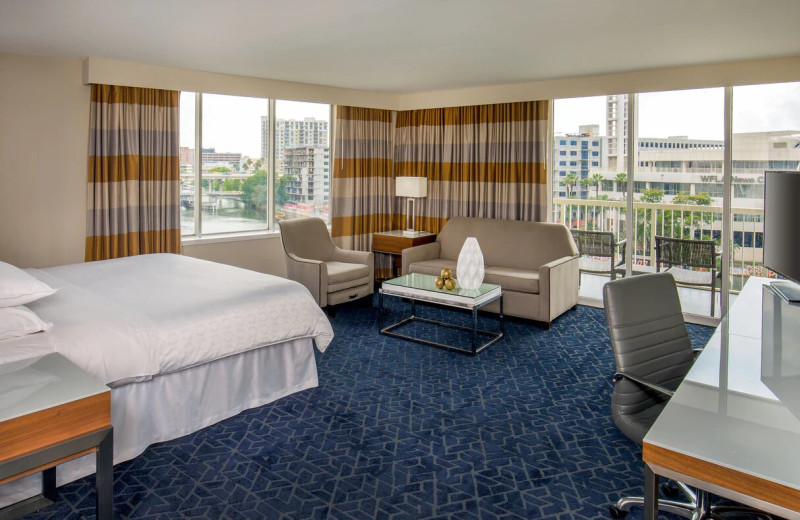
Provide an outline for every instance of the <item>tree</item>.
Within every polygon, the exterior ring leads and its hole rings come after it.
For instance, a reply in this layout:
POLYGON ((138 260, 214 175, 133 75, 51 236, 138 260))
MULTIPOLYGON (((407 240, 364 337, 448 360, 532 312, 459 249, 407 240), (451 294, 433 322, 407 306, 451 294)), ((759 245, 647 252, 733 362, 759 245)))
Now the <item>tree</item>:
POLYGON ((231 169, 224 166, 218 166, 212 168, 208 170, 210 173, 215 173, 230 174, 231 169))
POLYGON ((604 179, 603 175, 599 173, 594 173, 590 178, 595 187, 596 193, 596 198, 599 200, 600 196, 599 192, 600 184, 604 179))
POLYGON ((223 191, 240 191, 242 187, 242 181, 239 179, 227 179, 223 181, 222 188, 223 191))
POLYGON ((291 201, 291 197, 289 193, 289 188, 292 182, 296 180, 296 178, 290 174, 286 174, 281 176, 276 184, 275 191, 275 200, 276 204, 283 204, 291 201))
POLYGON ((252 159, 248 158, 244 162, 241 167, 243 172, 244 173, 248 173, 252 167, 253 163, 252 159))
POLYGON ((660 203, 663 199, 664 193, 662 190, 654 189, 648 189, 643 192, 640 198, 640 202, 656 204, 656 203, 660 203))
POLYGON ((258 170, 251 176, 244 180, 241 187, 242 193, 242 201, 246 204, 259 210, 267 209, 267 172, 264 170, 258 170))
POLYGON ((698 205, 709 206, 712 204, 712 200, 709 194, 705 193, 699 193, 694 195, 686 193, 679 193, 674 197, 673 201, 675 204, 698 205))
POLYGON ((614 181, 617 183, 618 190, 623 192, 627 191, 627 175, 625 172, 621 172, 615 175, 614 181))
POLYGON ((578 182, 578 177, 575 173, 571 173, 564 176, 562 180, 562 184, 567 187, 567 197, 570 198, 572 197, 572 188, 576 186, 578 182))

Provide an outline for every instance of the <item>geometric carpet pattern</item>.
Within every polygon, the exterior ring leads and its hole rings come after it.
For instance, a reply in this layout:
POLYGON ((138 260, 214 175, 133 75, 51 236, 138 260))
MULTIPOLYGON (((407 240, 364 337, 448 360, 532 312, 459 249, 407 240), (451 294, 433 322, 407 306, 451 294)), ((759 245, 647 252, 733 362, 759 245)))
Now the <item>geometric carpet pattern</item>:
MULTIPOLYGON (((364 304, 340 308, 332 321, 336 337, 324 354, 317 353, 320 386, 243 413, 180 439, 151 446, 143 455, 114 467, 114 505, 116 518, 347 519, 608 519, 608 505, 624 494, 642 493, 643 473, 639 448, 617 430, 609 414, 614 366, 602 310, 583 306, 558 318, 549 331, 523 320, 506 319, 504 338, 475 358, 378 334, 376 310, 364 304)), ((60 487, 57 503, 26 518, 35 519, 94 518, 94 476, 60 487)), ((688 324, 694 347, 704 346, 714 329, 688 324)), ((424 314, 454 322, 465 318, 456 312, 425 307, 424 314)), ((386 299, 395 317, 403 311, 401 301, 386 299)), ((497 326, 491 315, 480 320, 487 329, 497 326)), ((439 329, 415 332, 440 337, 444 333, 439 329)), ((632 511, 628 518, 641 518, 641 509, 632 511)))

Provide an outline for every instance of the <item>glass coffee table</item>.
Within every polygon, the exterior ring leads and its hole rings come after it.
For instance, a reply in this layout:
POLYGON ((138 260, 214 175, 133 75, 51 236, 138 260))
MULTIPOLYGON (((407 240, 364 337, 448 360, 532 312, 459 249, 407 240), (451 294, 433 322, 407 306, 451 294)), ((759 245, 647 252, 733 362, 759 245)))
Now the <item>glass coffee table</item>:
POLYGON ((458 287, 452 290, 439 289, 434 286, 435 276, 414 273, 384 281, 379 291, 379 330, 381 334, 408 340, 448 350, 476 355, 502 338, 504 334, 503 293, 499 285, 484 283, 476 290, 468 290, 458 287), (402 333, 396 329, 415 321, 423 322, 454 329, 470 331, 471 336, 470 346, 451 345, 402 333), (416 316, 416 303, 423 303, 471 311, 471 327, 416 316), (411 315, 387 326, 383 324, 385 316, 384 300, 386 296, 408 299, 411 303, 411 315), (478 310, 482 307, 499 299, 499 331, 482 330, 478 328, 478 310))

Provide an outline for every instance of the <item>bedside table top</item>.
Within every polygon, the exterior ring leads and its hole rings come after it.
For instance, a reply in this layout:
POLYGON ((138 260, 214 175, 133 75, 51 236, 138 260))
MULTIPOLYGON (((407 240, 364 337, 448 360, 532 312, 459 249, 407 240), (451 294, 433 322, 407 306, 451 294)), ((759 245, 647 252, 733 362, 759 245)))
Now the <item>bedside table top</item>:
POLYGON ((0 365, 0 422, 31 414, 43 410, 110 391, 108 387, 93 376, 87 373, 59 354, 53 353, 43 357, 24 360, 0 365))
POLYGON ((378 232, 373 234, 378 235, 396 237, 400 237, 407 238, 411 239, 432 236, 436 234, 424 231, 421 231, 417 234, 413 236, 408 236, 404 235, 404 230, 391 230, 393 231, 378 232))

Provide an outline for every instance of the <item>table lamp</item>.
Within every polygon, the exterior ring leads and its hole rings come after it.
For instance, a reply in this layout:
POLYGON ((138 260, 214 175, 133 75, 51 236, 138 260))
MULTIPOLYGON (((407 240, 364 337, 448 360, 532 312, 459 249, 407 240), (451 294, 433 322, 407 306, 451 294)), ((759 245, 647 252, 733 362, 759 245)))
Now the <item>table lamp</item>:
POLYGON ((415 198, 423 198, 427 196, 427 177, 396 177, 396 196, 407 197, 406 220, 406 230, 402 231, 404 236, 415 237, 420 235, 420 231, 415 231, 415 198))

